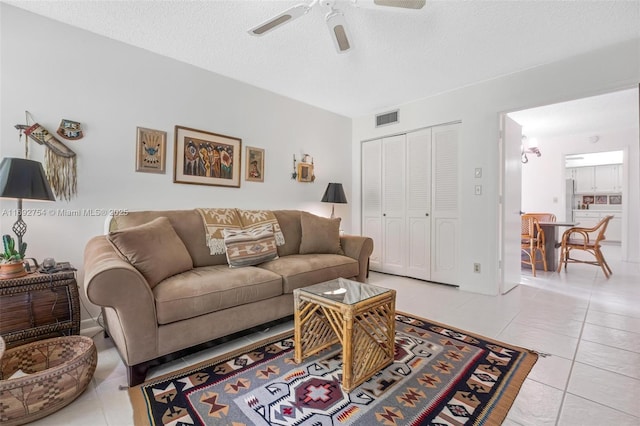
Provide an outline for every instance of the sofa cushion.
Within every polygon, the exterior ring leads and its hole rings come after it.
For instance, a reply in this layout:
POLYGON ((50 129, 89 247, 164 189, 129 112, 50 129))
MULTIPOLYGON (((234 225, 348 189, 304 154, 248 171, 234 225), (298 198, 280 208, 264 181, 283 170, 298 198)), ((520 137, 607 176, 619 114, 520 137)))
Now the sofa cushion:
POLYGON ((285 240, 285 244, 281 246, 278 246, 278 253, 280 257, 294 254, 299 254, 299 251, 302 234, 301 227, 300 210, 275 210, 273 212, 277 219, 285 240))
POLYGON ((111 230, 118 230, 147 223, 159 217, 164 216, 168 218, 176 232, 187 248, 193 260, 193 267, 217 265, 226 265, 226 254, 211 255, 210 250, 206 243, 206 234, 202 216, 194 209, 192 210, 141 211, 131 211, 126 215, 118 216, 114 216, 111 221, 111 230))
POLYGON ((185 246, 166 217, 160 217, 147 223, 118 231, 109 233, 108 239, 120 255, 130 263, 144 276, 151 288, 166 278, 193 268, 193 262, 185 246))
POLYGON ((276 242, 272 224, 266 224, 254 227, 250 229, 224 229, 223 232, 225 249, 228 262, 230 267, 239 267, 256 265, 271 260, 278 258, 276 242))
POLYGON ((299 254, 344 254, 340 244, 339 230, 341 218, 329 219, 318 216, 302 211, 301 214, 301 228, 302 234, 299 254))
POLYGON ((269 270, 283 277, 283 293, 292 293, 294 289, 342 277, 347 278, 356 277, 359 273, 359 265, 356 259, 340 255, 330 254, 308 254, 304 255, 292 255, 281 257, 278 259, 261 264, 258 268, 269 270))
POLYGON ((191 270, 164 280, 153 289, 155 298, 158 323, 165 324, 190 318, 228 308, 275 297, 282 294, 282 278, 274 273, 264 269, 254 267, 238 268, 230 268, 225 264, 205 267, 195 268, 191 270))

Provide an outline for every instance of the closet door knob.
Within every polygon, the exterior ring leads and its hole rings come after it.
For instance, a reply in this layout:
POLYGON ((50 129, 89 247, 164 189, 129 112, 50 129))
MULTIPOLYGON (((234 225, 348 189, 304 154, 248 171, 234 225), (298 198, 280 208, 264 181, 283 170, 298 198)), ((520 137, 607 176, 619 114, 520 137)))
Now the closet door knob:
POLYGON ((386 217, 386 213, 382 213, 384 214, 382 215, 386 217))
POLYGON ((428 217, 429 215, 429 213, 425 213, 425 216, 428 217))

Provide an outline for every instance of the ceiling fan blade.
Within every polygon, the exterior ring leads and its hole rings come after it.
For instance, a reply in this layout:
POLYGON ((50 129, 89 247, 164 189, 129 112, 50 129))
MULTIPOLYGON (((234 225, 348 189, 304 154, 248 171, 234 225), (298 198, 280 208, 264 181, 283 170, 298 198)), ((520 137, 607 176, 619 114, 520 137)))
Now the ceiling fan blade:
POLYGON ((335 47, 338 53, 343 53, 351 49, 352 45, 350 39, 351 39, 350 34, 346 25, 346 21, 342 12, 337 10, 332 10, 326 17, 326 22, 335 47))
POLYGON ((352 0, 356 6, 360 7, 369 8, 377 6, 381 6, 401 8, 408 9, 420 9, 424 7, 426 3, 426 0, 352 0))
POLYGON ((288 9, 268 20, 248 30, 249 34, 256 36, 262 36, 262 35, 306 14, 311 8, 311 7, 305 4, 299 4, 288 9))

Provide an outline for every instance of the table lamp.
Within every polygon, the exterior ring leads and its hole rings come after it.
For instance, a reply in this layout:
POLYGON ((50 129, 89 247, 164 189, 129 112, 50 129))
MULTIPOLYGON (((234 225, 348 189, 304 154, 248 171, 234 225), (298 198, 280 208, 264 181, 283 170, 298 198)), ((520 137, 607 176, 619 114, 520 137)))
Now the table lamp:
POLYGON ((22 247, 22 238, 26 232, 27 228, 26 224, 22 219, 22 199, 28 199, 35 200, 56 201, 53 194, 41 163, 36 161, 25 159, 7 157, 3 159, 0 165, 0 198, 13 198, 17 199, 17 214, 18 218, 12 228, 17 237, 17 247, 22 247))
POLYGON ((331 218, 335 218, 335 203, 347 203, 346 195, 345 194, 341 183, 329 183, 322 198, 321 202, 327 202, 334 203, 332 207, 331 218))

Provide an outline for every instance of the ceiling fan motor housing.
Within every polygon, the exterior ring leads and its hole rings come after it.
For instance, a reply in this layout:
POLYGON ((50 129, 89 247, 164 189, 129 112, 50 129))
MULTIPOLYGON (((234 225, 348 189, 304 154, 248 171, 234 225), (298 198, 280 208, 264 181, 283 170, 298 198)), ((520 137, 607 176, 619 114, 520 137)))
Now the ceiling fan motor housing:
MULTIPOLYGON (((336 0, 313 0, 307 4, 300 4, 293 6, 268 20, 252 28, 247 32, 254 36, 261 36, 279 27, 308 13, 315 5, 320 4, 330 9, 329 13, 326 15, 325 20, 330 32, 331 38, 338 53, 343 53, 352 49, 351 37, 349 33, 344 15, 341 10, 334 9, 336 0)), ((373 7, 384 6, 408 9, 421 9, 425 4, 427 0, 351 0, 352 5, 359 7, 373 7)))

